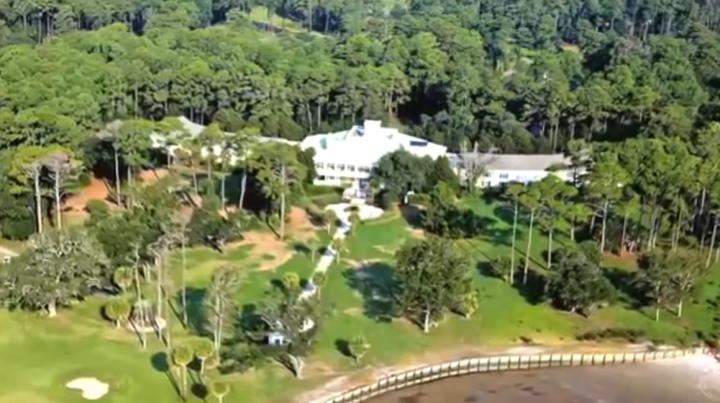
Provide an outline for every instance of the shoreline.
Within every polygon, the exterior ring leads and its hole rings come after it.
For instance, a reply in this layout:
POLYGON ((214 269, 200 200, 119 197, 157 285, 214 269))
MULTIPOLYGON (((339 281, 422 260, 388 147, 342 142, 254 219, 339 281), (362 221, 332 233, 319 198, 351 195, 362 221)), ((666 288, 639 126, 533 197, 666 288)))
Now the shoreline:
MULTIPOLYGON (((594 354, 619 352, 634 353, 677 349, 672 346, 657 346, 650 343, 629 344, 625 343, 570 343, 554 345, 510 345, 506 347, 481 347, 465 346, 450 350, 442 350, 409 356, 405 362, 396 364, 364 368, 344 373, 339 373, 320 386, 297 395, 292 401, 296 403, 321 403, 327 399, 355 388, 374 383, 383 378, 426 367, 464 359, 489 357, 494 356, 508 356, 546 354, 571 354, 575 353, 594 354)), ((716 360, 708 356, 697 356, 705 358, 716 360)))

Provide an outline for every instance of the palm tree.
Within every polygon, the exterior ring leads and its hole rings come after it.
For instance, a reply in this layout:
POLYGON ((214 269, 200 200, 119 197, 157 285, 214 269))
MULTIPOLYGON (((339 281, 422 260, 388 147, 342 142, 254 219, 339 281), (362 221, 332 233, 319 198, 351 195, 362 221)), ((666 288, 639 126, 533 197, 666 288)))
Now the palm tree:
POLYGON ((104 312, 107 317, 115 322, 116 327, 120 327, 121 323, 126 320, 129 315, 131 310, 130 306, 126 300, 121 298, 113 298, 105 304, 104 308, 104 312))
POLYGON ((355 360, 356 364, 360 362, 369 349, 371 344, 368 344, 365 338, 361 333, 353 338, 349 345, 350 354, 352 355, 355 360))
POLYGON ((194 350, 195 356, 200 362, 200 373, 201 377, 204 376, 205 366, 206 362, 211 356, 215 355, 214 347, 213 343, 209 340, 205 338, 199 338, 194 345, 194 350))
POLYGON ((312 238, 306 242, 306 245, 309 250, 311 254, 311 261, 314 262, 316 253, 319 247, 319 243, 317 239, 316 238, 312 238))
POLYGON ((293 272, 289 272, 284 275, 282 279, 282 283, 284 287, 288 290, 294 290, 300 287, 300 278, 297 274, 293 272))
POLYGON ((320 271, 316 271, 314 274, 313 272, 312 281, 313 284, 316 288, 318 296, 320 295, 320 291, 323 286, 327 283, 327 276, 325 272, 320 271))
POLYGON ((351 225, 351 229, 353 236, 355 233, 356 227, 360 222, 360 216, 358 211, 354 210, 350 212, 349 217, 349 221, 351 225))
POLYGON ((344 239, 339 237, 336 237, 332 239, 331 243, 331 247, 333 250, 335 254, 335 258, 336 262, 339 262, 341 252, 345 252, 345 243, 344 239))
POLYGON ((223 399, 230 391, 230 387, 228 383, 220 381, 210 381, 208 385, 208 389, 211 394, 216 397, 219 403, 223 403, 223 399))
POLYGON ((323 213, 323 221, 325 222, 328 234, 328 235, 332 236, 335 228, 337 224, 338 217, 335 211, 331 209, 326 209, 323 213))
POLYGON ((116 269, 113 275, 113 283, 118 286, 123 294, 131 284, 132 285, 133 280, 134 272, 132 268, 123 266, 116 269))
POLYGON ((192 360, 194 356, 193 350, 189 347, 185 345, 177 345, 172 351, 172 360, 175 366, 179 367, 181 370, 182 378, 182 393, 183 399, 186 395, 187 383, 187 366, 192 360))

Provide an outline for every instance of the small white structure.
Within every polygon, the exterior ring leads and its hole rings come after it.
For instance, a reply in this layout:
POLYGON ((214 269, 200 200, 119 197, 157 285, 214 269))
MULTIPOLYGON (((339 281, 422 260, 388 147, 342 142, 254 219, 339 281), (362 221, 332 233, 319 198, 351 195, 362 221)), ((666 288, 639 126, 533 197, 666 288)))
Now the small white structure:
POLYGON ((315 152, 314 158, 317 174, 314 182, 319 185, 338 186, 346 186, 353 190, 354 194, 346 196, 363 198, 362 193, 366 188, 372 169, 384 155, 402 149, 421 157, 427 156, 434 159, 446 154, 447 148, 441 145, 435 144, 423 139, 404 134, 393 128, 382 127, 381 121, 373 120, 367 120, 361 125, 357 125, 345 131, 325 134, 312 135, 305 138, 300 145, 303 149, 313 148, 315 152))
POLYGON ((486 175, 478 177, 475 186, 480 188, 489 187, 494 187, 513 182, 528 183, 541 180, 548 175, 556 175, 567 181, 572 181, 580 173, 568 168, 570 164, 570 160, 562 154, 530 154, 526 155, 516 154, 500 154, 466 153, 462 154, 451 154, 447 156, 459 177, 461 184, 468 180, 465 165, 481 166, 486 175))
POLYGON ((3 264, 7 264, 11 263, 12 259, 12 257, 10 256, 3 256, 2 258, 2 262, 3 264))
MULTIPOLYGON (((266 340, 268 345, 277 346, 283 346, 291 343, 291 341, 283 331, 282 332, 284 326, 278 322, 274 327, 276 328, 271 332, 266 335, 266 340)), ((310 330, 315 327, 315 323, 311 318, 306 318, 303 322, 299 333, 304 333, 310 330)))

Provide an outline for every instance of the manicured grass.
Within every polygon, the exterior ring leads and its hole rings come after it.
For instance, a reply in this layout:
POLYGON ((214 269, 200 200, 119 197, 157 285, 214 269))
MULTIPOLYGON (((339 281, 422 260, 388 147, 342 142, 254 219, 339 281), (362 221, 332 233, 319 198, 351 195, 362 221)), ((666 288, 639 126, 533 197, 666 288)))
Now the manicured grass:
MULTIPOLYGON (((341 353, 347 341, 361 332, 372 346, 364 360, 364 366, 380 366, 401 362, 408 357, 433 351, 445 351, 470 346, 503 346, 529 340, 545 343, 573 342, 578 334, 607 327, 641 329, 651 338, 670 342, 687 341, 687 329, 709 330, 713 324, 713 309, 706 303, 720 294, 720 274, 716 271, 695 302, 687 302, 683 319, 675 318, 672 312, 664 311, 660 322, 654 323, 652 309, 636 309, 632 296, 621 293, 620 303, 595 312, 587 318, 557 310, 522 286, 514 287, 501 280, 484 276, 481 270, 490 258, 510 253, 512 239, 512 211, 498 204, 466 199, 465 204, 486 220, 483 234, 475 239, 456 241, 471 261, 473 282, 481 293, 478 312, 468 319, 448 314, 440 326, 426 335, 406 319, 391 318, 387 287, 395 252, 407 240, 419 236, 398 212, 387 213, 383 218, 359 225, 346 241, 347 251, 329 268, 327 285, 320 291, 325 314, 314 352, 308 363, 305 381, 294 380, 286 369, 271 363, 258 371, 226 377, 232 384, 232 391, 226 400, 253 403, 287 402, 297 393, 320 383, 333 373, 353 371, 359 368, 341 353)), ((74 377, 95 376, 111 384, 110 394, 103 401, 114 403, 149 401, 161 403, 180 402, 165 373, 156 369, 164 347, 153 335, 148 351, 142 351, 133 333, 115 329, 101 318, 102 298, 93 299, 61 312, 58 318, 44 319, 27 313, 0 311, 0 354, 5 370, 0 370, 0 403, 82 402, 77 392, 65 390, 63 385, 74 377)), ((194 337, 206 327, 203 310, 207 287, 213 270, 224 265, 237 266, 243 274, 236 298, 240 309, 250 309, 262 300, 272 280, 290 272, 297 272, 303 280, 309 278, 315 265, 305 253, 298 253, 274 270, 260 270, 260 262, 270 257, 248 245, 228 249, 224 254, 205 248, 193 248, 187 252, 187 276, 190 324, 185 330, 177 319, 171 317, 175 342, 194 337)), ((545 263, 546 237, 536 228, 531 250, 533 281, 538 281, 546 271, 545 263)), ((606 266, 627 283, 634 266, 630 260, 607 258, 606 266)), ((523 262, 527 237, 526 217, 522 216, 518 229, 516 260, 523 262)), ((180 254, 174 251, 170 263, 174 292, 179 290, 180 254)), ((560 230, 556 235, 556 248, 569 241, 567 234, 560 230)), ((325 244, 330 239, 324 230, 316 234, 325 244)), ((201 402, 199 398, 191 397, 189 402, 201 402)), ((288 241, 288 248, 294 248, 293 241, 288 241)))

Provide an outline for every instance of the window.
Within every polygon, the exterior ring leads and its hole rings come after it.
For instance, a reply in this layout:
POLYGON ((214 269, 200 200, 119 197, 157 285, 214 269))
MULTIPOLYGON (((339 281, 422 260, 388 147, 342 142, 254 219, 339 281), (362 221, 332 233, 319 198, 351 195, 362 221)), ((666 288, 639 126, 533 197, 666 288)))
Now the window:
POLYGON ((327 169, 330 170, 334 170, 335 168, 335 164, 332 163, 328 163, 327 165, 327 169))
POLYGON ((315 164, 316 169, 323 169, 324 165, 324 164, 319 162, 315 164))
POLYGON ((355 172, 356 169, 354 165, 348 165, 347 168, 349 172, 355 172))
POLYGON ((364 166, 359 166, 358 169, 359 172, 365 172, 369 173, 370 171, 370 167, 364 166))
POLYGON ((337 168, 338 168, 339 171, 345 171, 345 165, 343 164, 338 164, 337 168))
POLYGON ((509 179, 509 174, 505 173, 503 174, 499 174, 499 178, 502 179, 509 179))

